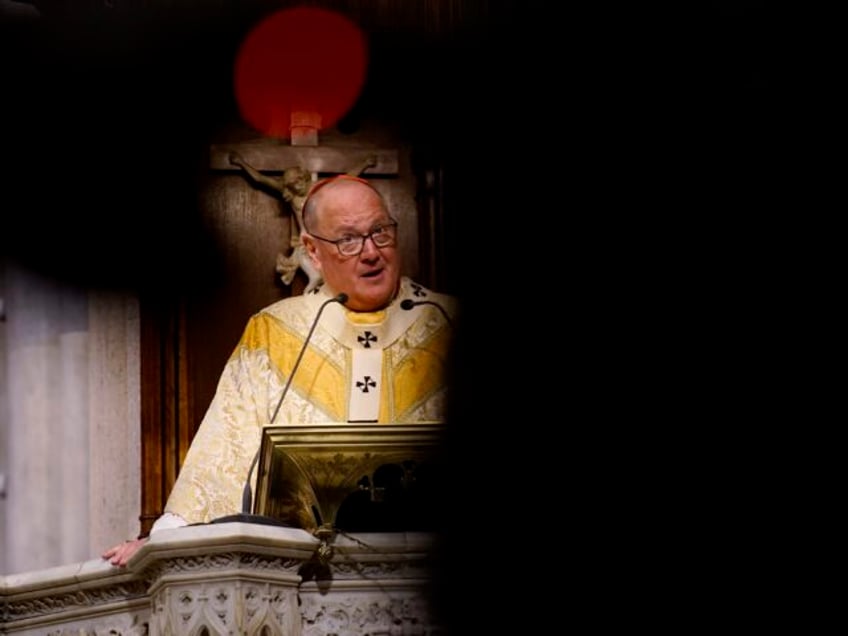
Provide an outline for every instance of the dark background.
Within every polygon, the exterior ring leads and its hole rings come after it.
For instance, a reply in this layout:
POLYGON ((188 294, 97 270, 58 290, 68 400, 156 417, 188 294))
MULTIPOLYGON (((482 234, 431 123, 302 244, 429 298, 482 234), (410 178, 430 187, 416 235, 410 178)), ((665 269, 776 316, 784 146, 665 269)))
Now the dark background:
MULTIPOLYGON (((398 27, 368 3, 320 3, 358 11, 371 32, 372 64, 366 90, 350 117, 377 116, 401 124, 424 152, 438 153, 446 169, 447 249, 452 289, 464 299, 457 333, 441 552, 436 560, 434 598, 455 633, 500 631, 508 614, 568 623, 574 616, 652 628, 721 622, 743 587, 777 574, 761 538, 772 517, 770 484, 755 471, 758 435, 740 415, 738 403, 763 397, 759 369, 770 352, 762 320, 772 292, 761 265, 769 237, 780 228, 773 205, 795 196, 785 168, 798 134, 786 116, 801 79, 797 17, 760 2, 687 2, 683 8, 527 3, 424 3, 466 16, 433 29, 407 16, 398 27)), ((230 68, 239 39, 270 4, 136 8, 104 4, 37 3, 41 19, 1 16, 0 35, 2 66, 2 249, 32 266, 94 286, 180 287, 197 281, 191 250, 206 248, 196 217, 196 179, 209 141, 234 113, 230 68)), ((773 610, 768 601, 750 597, 747 609, 773 610)))

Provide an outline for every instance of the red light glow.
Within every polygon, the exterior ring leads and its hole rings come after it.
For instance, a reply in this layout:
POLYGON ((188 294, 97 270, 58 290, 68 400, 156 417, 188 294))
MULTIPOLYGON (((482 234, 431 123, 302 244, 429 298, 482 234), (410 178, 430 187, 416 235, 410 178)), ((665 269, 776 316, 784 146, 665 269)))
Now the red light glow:
POLYGON ((250 125, 268 136, 289 138, 292 113, 304 112, 320 114, 320 130, 332 127, 348 112, 358 98, 364 83, 367 60, 367 48, 364 36, 357 26, 336 12, 312 7, 296 7, 275 12, 255 26, 242 43, 234 68, 234 90, 242 118, 250 125))

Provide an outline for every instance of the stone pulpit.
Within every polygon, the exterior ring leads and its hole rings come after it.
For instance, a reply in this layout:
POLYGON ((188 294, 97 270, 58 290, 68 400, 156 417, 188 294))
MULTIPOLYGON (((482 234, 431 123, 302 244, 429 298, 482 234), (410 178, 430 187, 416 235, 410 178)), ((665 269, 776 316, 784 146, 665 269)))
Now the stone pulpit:
POLYGON ((4 577, 0 589, 0 633, 19 636, 116 636, 241 635, 296 636, 430 635, 440 633, 430 610, 429 567, 435 537, 428 533, 403 532, 338 534, 333 539, 330 554, 318 550, 325 542, 303 529, 234 522, 184 527, 155 533, 125 568, 116 568, 101 559, 46 570, 4 577))

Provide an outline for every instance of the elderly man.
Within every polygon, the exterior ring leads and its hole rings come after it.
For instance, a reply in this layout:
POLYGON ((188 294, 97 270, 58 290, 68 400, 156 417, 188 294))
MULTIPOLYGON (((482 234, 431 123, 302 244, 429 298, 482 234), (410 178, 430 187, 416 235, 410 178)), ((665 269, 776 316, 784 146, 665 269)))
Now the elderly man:
MULTIPOLYGON (((349 175, 341 175, 314 183, 303 206, 302 241, 315 268, 322 274, 323 284, 308 294, 286 298, 266 307, 252 317, 223 372, 215 396, 193 440, 163 513, 150 531, 206 522, 240 511, 243 488, 260 445, 264 425, 298 425, 327 422, 403 423, 443 421, 446 398, 446 377, 451 336, 450 316, 456 312, 455 298, 431 291, 403 276, 397 244, 398 227, 380 194, 365 180, 349 175)), ((101 555, 115 565, 124 566, 146 539, 136 539, 108 549, 101 555)))

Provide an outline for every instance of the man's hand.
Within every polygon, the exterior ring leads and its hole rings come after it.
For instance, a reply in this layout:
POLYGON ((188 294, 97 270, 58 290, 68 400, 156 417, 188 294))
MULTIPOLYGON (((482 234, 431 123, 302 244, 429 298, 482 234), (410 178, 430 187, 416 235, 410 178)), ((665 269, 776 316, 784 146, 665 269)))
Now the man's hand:
POLYGON ((109 560, 112 565, 124 567, 134 555, 149 538, 145 538, 128 540, 109 549, 103 552, 102 558, 109 560))
POLYGON ((228 159, 231 165, 235 165, 241 167, 243 166, 243 159, 240 154, 234 151, 230 151, 228 155, 228 159))

